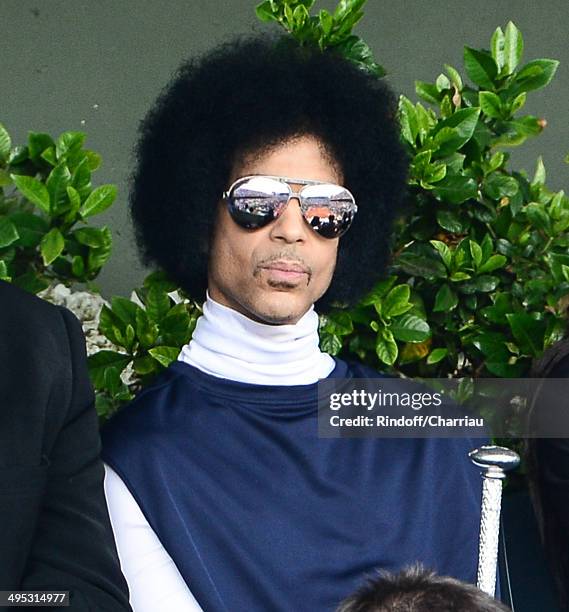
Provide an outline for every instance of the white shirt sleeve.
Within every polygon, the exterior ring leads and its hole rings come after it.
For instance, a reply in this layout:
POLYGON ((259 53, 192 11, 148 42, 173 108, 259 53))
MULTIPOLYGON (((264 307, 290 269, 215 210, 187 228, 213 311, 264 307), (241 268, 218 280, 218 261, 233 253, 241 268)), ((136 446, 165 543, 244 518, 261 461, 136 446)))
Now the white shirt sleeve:
POLYGON ((130 603, 134 612, 203 612, 201 608, 181 576, 178 569, 144 516, 136 501, 118 474, 106 464, 104 486, 110 518, 122 571, 126 579, 130 593, 130 603))

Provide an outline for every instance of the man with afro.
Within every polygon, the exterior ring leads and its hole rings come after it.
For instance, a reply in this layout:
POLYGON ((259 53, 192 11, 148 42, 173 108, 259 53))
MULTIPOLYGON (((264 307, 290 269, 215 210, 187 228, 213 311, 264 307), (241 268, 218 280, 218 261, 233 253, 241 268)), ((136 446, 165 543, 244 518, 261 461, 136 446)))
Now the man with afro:
POLYGON ((379 377, 371 368, 332 357, 319 349, 317 312, 356 303, 385 274, 392 222, 401 207, 406 183, 407 159, 399 139, 395 99, 386 84, 333 51, 300 44, 290 38, 260 35, 231 41, 182 66, 142 123, 130 208, 144 262, 160 267, 192 297, 205 302, 192 339, 160 377, 112 420, 103 432, 107 500, 120 558, 135 612, 202 610, 209 612, 329 612, 354 590, 364 573, 378 567, 393 571, 417 561, 440 573, 471 582, 475 581, 481 489, 480 476, 466 458, 473 442, 465 439, 372 439, 320 438, 316 429, 318 380, 379 377))

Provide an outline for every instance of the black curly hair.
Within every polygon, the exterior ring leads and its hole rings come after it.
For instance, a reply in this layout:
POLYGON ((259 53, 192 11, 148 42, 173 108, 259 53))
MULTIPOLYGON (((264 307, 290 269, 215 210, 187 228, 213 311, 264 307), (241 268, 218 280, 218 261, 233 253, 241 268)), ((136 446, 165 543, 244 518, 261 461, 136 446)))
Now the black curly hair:
POLYGON ((236 161, 248 155, 256 155, 299 135, 316 136, 343 173, 344 185, 354 193, 359 210, 349 231, 340 240, 336 270, 330 287, 316 305, 321 312, 335 305, 353 305, 384 274, 389 250, 392 221, 405 192, 408 159, 400 142, 395 97, 386 84, 333 51, 302 45, 289 36, 259 35, 235 38, 201 57, 183 64, 142 123, 136 153, 138 163, 133 175, 130 205, 137 243, 145 264, 157 264, 195 300, 204 299, 207 286, 207 258, 218 204, 236 161))

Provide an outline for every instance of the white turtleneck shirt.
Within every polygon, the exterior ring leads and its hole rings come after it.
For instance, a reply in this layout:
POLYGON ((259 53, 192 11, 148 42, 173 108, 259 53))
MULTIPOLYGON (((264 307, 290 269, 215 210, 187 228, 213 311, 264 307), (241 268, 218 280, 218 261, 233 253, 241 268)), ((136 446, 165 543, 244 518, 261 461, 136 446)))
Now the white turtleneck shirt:
MULTIPOLYGON (((318 317, 312 306, 295 325, 269 325, 257 322, 214 300, 208 295, 191 340, 181 351, 178 358, 210 375, 235 381, 263 385, 296 385, 311 384, 328 376, 336 366, 333 357, 319 350, 318 317)), ((202 610, 127 487, 115 471, 105 464, 105 494, 122 570, 129 586, 131 606, 135 612, 198 612, 202 610)))

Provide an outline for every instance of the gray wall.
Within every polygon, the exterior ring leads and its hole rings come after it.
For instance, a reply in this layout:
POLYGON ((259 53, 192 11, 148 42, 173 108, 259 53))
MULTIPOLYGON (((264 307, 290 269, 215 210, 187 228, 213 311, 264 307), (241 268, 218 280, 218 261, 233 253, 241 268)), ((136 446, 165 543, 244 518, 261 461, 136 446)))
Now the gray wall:
MULTIPOLYGON (((0 65, 1 70, 0 118, 17 143, 24 142, 28 130, 48 132, 55 135, 64 130, 85 130, 88 135, 87 145, 102 154, 104 165, 94 176, 96 184, 111 182, 119 184, 119 198, 113 207, 93 221, 111 226, 114 236, 114 254, 97 281, 104 296, 127 295, 145 277, 136 255, 126 211, 127 181, 131 166, 131 154, 138 122, 182 59, 205 50, 236 33, 259 28, 253 9, 258 0, 162 0, 0 0, 0 65)), ((551 188, 569 188, 569 166, 562 162, 569 149, 569 48, 567 44, 568 0, 481 0, 401 0, 397 2, 368 1, 365 17, 356 30, 371 46, 377 60, 387 68, 392 87, 414 99, 414 80, 433 81, 447 62, 462 70, 462 46, 487 47, 494 29, 512 19, 522 31, 525 41, 525 61, 544 56, 562 61, 556 77, 548 89, 528 95, 527 112, 547 118, 548 126, 543 135, 513 153, 513 165, 533 172, 536 156, 543 154, 551 188)), ((333 8, 337 2, 317 0, 316 8, 333 8)))

